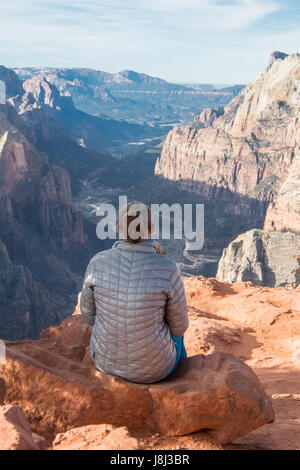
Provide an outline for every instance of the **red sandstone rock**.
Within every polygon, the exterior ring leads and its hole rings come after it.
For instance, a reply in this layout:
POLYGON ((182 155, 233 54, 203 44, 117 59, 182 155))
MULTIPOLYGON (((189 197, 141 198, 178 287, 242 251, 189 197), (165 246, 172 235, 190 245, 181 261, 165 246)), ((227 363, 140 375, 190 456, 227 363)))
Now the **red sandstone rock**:
POLYGON ((53 443, 53 449, 56 450, 137 450, 140 448, 137 440, 130 435, 126 427, 118 428, 111 425, 103 424, 99 425, 90 425, 72 429, 64 433, 61 433, 57 435, 53 443))
POLYGON ((186 340, 188 354, 209 353, 213 351, 224 351, 229 352, 242 359, 254 369, 269 396, 273 398, 272 403, 276 413, 276 419, 274 423, 266 425, 235 441, 244 448, 257 449, 274 449, 291 450, 300 448, 300 424, 299 401, 293 400, 277 399, 278 394, 291 396, 300 395, 300 382, 299 378, 300 362, 300 288, 275 288, 261 287, 249 282, 238 282, 230 284, 200 277, 185 278, 185 285, 190 312, 190 323, 192 329, 187 331, 186 340), (235 334, 230 341, 230 333, 235 334))
MULTIPOLYGON (((198 276, 184 279, 189 306, 190 327, 185 336, 185 341, 189 355, 205 353, 208 361, 217 356, 224 357, 223 353, 230 353, 253 367, 269 396, 273 397, 272 403, 276 412, 276 421, 251 432, 237 441, 243 448, 276 449, 300 449, 300 428, 299 401, 275 398, 279 396, 296 396, 300 394, 299 367, 300 309, 300 289, 260 287, 249 282, 224 283, 198 276)), ((138 386, 101 374, 94 370, 89 354, 88 344, 91 328, 81 322, 80 314, 65 320, 61 326, 51 328, 43 332, 41 342, 29 341, 9 344, 8 394, 7 401, 14 400, 21 404, 35 431, 53 440, 56 434, 77 426, 108 422, 95 407, 95 400, 102 405, 102 412, 109 412, 112 396, 116 397, 114 405, 121 409, 122 425, 132 424, 134 413, 138 414, 134 425, 143 448, 156 449, 186 448, 190 449, 223 448, 204 432, 196 433, 180 437, 148 435, 149 428, 143 426, 141 410, 151 415, 153 409, 149 404, 149 390, 143 390, 146 386, 138 386), (132 416, 127 422, 123 412, 127 405, 132 416), (25 386, 20 386, 20 379, 25 386)), ((172 388, 161 392, 175 408, 178 402, 177 393, 181 386, 183 398, 187 399, 187 386, 192 382, 197 389, 197 378, 200 371, 193 366, 189 378, 185 381, 174 377, 172 388)), ((158 393, 161 387, 151 386, 151 392, 156 389, 155 402, 159 404, 158 393)), ((174 417, 175 424, 180 419, 181 408, 174 417)), ((205 369, 214 372, 210 365, 205 369)), ((234 428, 235 417, 231 417, 234 428)), ((228 366, 228 361, 221 368, 228 366)))
POLYGON ((216 276, 218 280, 224 282, 251 281, 257 284, 272 287, 281 287, 289 285, 296 287, 300 284, 300 280, 297 256, 300 252, 300 233, 279 232, 275 231, 269 232, 257 229, 253 229, 245 233, 238 235, 224 250, 218 265, 218 270, 216 276))
POLYGON ((40 341, 26 341, 7 344, 7 362, 3 372, 8 388, 8 399, 17 401, 24 407, 30 420, 40 434, 49 436, 64 431, 71 427, 108 423, 117 426, 127 426, 129 430, 158 432, 164 435, 183 435, 207 428, 220 442, 228 442, 274 420, 274 415, 270 401, 252 370, 240 360, 228 354, 218 353, 207 356, 200 355, 184 360, 173 377, 158 384, 150 385, 142 385, 131 383, 119 378, 103 374, 95 369, 88 354, 90 327, 83 323, 80 314, 67 318, 59 328, 53 327, 44 332, 40 341))
POLYGON ((30 427, 20 407, 11 405, 0 407, 0 450, 38 450, 39 446, 34 441, 30 427))
MULTIPOLYGON (((47 156, 38 151, 31 142, 16 125, 19 125, 18 119, 9 120, 14 112, 12 106, 8 105, 0 105, 0 173, 1 177, 0 192, 0 258, 1 270, 0 275, 1 305, 0 322, 1 338, 20 339, 31 337, 38 337, 39 332, 49 325, 56 323, 59 316, 64 317, 61 301, 68 303, 66 296, 64 300, 60 285, 71 285, 77 276, 69 271, 67 255, 62 253, 84 242, 85 238, 81 214, 73 207, 69 175, 65 170, 49 163, 47 156), (49 291, 49 281, 41 275, 42 272, 51 272, 56 281, 49 291), (32 260, 38 258, 34 276, 32 276, 32 260), (54 305, 59 305, 60 311, 54 305)), ((72 287, 66 289, 72 299, 72 287)))
POLYGON ((218 107, 219 108, 205 108, 200 114, 195 117, 194 121, 196 122, 200 122, 203 126, 204 127, 211 127, 214 121, 223 114, 223 109, 218 107))

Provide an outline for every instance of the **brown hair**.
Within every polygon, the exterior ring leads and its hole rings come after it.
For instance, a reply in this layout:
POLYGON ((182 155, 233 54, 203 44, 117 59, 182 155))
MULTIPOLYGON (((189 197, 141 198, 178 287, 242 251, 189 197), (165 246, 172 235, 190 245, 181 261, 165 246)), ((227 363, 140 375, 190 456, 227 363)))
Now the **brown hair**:
POLYGON ((139 243, 148 238, 151 232, 152 226, 152 222, 151 209, 145 204, 141 202, 133 201, 128 204, 120 209, 119 216, 119 227, 120 237, 124 239, 129 243, 139 243), (136 237, 132 237, 133 226, 136 234, 140 235, 136 237), (140 217, 142 223, 137 223, 131 224, 140 217))

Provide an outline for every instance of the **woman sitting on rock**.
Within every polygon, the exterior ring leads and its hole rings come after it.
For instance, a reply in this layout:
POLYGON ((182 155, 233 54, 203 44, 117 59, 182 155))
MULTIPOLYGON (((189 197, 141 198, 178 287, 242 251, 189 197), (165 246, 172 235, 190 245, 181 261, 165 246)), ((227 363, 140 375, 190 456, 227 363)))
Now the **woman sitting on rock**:
POLYGON ((86 322, 93 325, 91 341, 91 355, 97 369, 105 373, 118 376, 134 382, 143 383, 155 383, 173 374, 180 359, 187 357, 182 337, 188 326, 187 306, 184 287, 180 273, 174 261, 165 256, 162 247, 155 241, 150 239, 153 229, 150 209, 143 204, 134 202, 127 205, 120 213, 118 229, 123 240, 117 241, 111 249, 100 252, 93 257, 87 268, 83 284, 81 299, 81 313, 86 322), (145 209, 137 211, 132 215, 133 211, 136 207, 145 209), (141 226, 147 227, 143 232, 141 226), (144 213, 144 219, 140 218, 144 213))

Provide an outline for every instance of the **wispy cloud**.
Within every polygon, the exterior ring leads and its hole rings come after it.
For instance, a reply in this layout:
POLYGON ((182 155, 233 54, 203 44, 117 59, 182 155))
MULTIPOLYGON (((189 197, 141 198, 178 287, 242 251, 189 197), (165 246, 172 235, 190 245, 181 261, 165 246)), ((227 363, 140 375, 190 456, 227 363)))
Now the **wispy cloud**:
POLYGON ((88 20, 93 24, 107 21, 117 24, 139 24, 147 22, 163 22, 166 26, 175 22, 179 28, 181 24, 188 23, 190 27, 200 27, 211 32, 218 32, 240 30, 248 27, 267 15, 280 9, 280 3, 276 0, 229 0, 225 1, 217 0, 116 0, 111 1, 101 0, 65 0, 63 4, 61 1, 30 0, 26 2, 22 0, 13 0, 2 8, 2 18, 5 22, 13 14, 16 18, 21 17, 26 21, 30 20, 34 22, 47 20, 49 24, 53 21, 59 24, 63 22, 69 24, 80 21, 82 25, 88 20))
MULTIPOLYGON (((195 80, 197 76, 205 80, 207 68, 212 66, 211 75, 219 73, 218 62, 222 66, 222 57, 229 57, 229 70, 224 70, 224 77, 217 77, 218 81, 228 80, 224 78, 235 73, 234 66, 239 67, 242 52, 257 44, 257 57, 265 53, 264 45, 269 44, 268 38, 276 27, 279 39, 282 32, 286 32, 290 20, 279 17, 281 10, 285 8, 286 1, 282 0, 64 0, 11 0, 0 9, 0 61, 10 65, 24 65, 91 66, 116 71, 125 68, 132 68, 175 80, 195 80)), ((298 31, 296 26, 292 30, 298 31)))

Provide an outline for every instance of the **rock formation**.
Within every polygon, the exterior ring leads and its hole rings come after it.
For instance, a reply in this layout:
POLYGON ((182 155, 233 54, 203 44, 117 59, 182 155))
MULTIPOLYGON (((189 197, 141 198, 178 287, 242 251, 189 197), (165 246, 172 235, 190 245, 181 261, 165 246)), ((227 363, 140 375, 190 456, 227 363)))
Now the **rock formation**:
POLYGON ((270 204, 267 211, 264 227, 265 231, 253 230, 238 236, 224 251, 218 266, 217 278, 221 281, 233 282, 250 280, 260 285, 275 287, 290 285, 297 287, 300 283, 300 271, 299 267, 300 251, 300 156, 297 150, 292 164, 283 181, 276 197, 270 204))
POLYGON ((296 288, 300 283, 300 278, 298 270, 298 261, 296 257, 300 254, 300 234, 277 232, 268 232, 256 229, 254 229, 246 233, 240 235, 224 250, 218 266, 217 279, 224 282, 251 281, 259 285, 264 285, 272 287, 281 287, 287 285, 292 285, 296 288))
MULTIPOLYGON (((0 146, 1 156, 0 166, 1 174, 0 180, 1 186, 0 192, 2 207, 6 206, 6 210, 11 220, 16 214, 19 224, 27 217, 32 217, 32 226, 41 233, 49 243, 58 244, 63 248, 75 241, 80 243, 84 241, 81 217, 73 210, 69 176, 63 169, 49 165, 46 157, 38 152, 18 130, 0 112, 0 130, 1 142, 0 146), (22 199, 18 193, 21 189, 22 199)), ((4 230, 7 234, 7 225, 4 230)))
POLYGON ((298 153, 295 158, 285 179, 274 201, 270 203, 267 211, 264 229, 267 231, 276 231, 291 232, 300 234, 300 154, 298 153))
POLYGON ((35 441, 31 431, 31 429, 20 407, 12 405, 8 405, 0 407, 0 450, 39 450, 39 447, 35 441))
MULTIPOLYGON (((108 153, 110 148, 118 147, 122 141, 126 143, 133 140, 149 137, 154 137, 162 133, 156 128, 144 125, 138 125, 124 121, 109 119, 103 119, 96 115, 90 115, 76 108, 69 93, 65 94, 61 94, 57 87, 47 79, 45 73, 26 79, 21 85, 21 90, 18 95, 9 96, 9 101, 17 110, 19 114, 29 127, 34 127, 34 136, 37 142, 41 139, 48 140, 62 138, 69 138, 78 143, 95 151, 108 153)), ((0 80, 2 75, 5 82, 6 74, 1 74, 0 68, 0 80)), ((12 75, 15 72, 9 71, 12 75)))
POLYGON ((31 109, 35 109, 42 108, 46 106, 50 108, 58 111, 62 109, 67 110, 71 110, 76 109, 70 96, 62 96, 56 87, 52 84, 43 76, 34 76, 33 78, 23 82, 23 91, 19 98, 20 102, 17 103, 20 114, 31 109))
POLYGON ((19 77, 26 80, 41 74, 49 82, 57 87, 62 95, 71 95, 77 108, 94 116, 104 116, 112 120, 123 120, 133 123, 148 124, 152 127, 152 136, 156 128, 161 123, 167 124, 177 122, 189 122, 200 109, 210 106, 223 106, 229 102, 236 93, 238 86, 217 90, 212 86, 202 86, 200 90, 195 86, 174 84, 158 78, 129 70, 125 70, 114 74, 92 69, 74 68, 65 69, 57 68, 19 68, 15 70, 19 77))
POLYGON ((272 400, 276 415, 275 423, 263 427, 236 441, 242 448, 261 449, 298 449, 300 445, 300 437, 299 428, 300 424, 299 403, 297 396, 300 392, 299 370, 300 358, 300 289, 259 287, 250 282, 239 282, 231 284, 219 282, 215 279, 206 279, 201 276, 197 278, 193 277, 185 279, 185 285, 190 312, 191 324, 186 336, 188 354, 210 353, 214 351, 227 351, 243 359, 255 371, 272 400), (278 398, 278 394, 285 395, 289 398, 278 398))
MULTIPOLYGON (((1 370, 0 374, 5 375, 8 389, 6 403, 12 402, 22 406, 33 431, 46 437, 50 447, 58 432, 63 433, 56 441, 55 445, 82 447, 93 446, 98 429, 103 425, 127 426, 144 449, 219 449, 226 448, 261 449, 296 449, 300 447, 299 426, 300 420, 297 397, 300 393, 299 380, 300 289, 259 287, 250 282, 224 283, 198 276, 186 278, 185 284, 189 308, 190 326, 185 336, 186 347, 190 358, 182 364, 173 378, 151 386, 134 384, 102 374, 94 369, 89 354, 90 327, 82 322, 80 314, 68 318, 58 327, 51 328, 42 333, 40 341, 8 343, 8 362, 1 370), (272 400, 277 420, 235 440, 231 447, 222 445, 204 431, 193 432, 209 423, 212 433, 223 442, 234 439, 229 424, 238 433, 247 434, 250 424, 255 428, 261 420, 272 420, 270 403, 255 376, 244 363, 252 367, 272 400), (194 432, 182 437, 168 435, 172 430, 176 433, 194 432), (153 430, 159 428, 159 434, 153 434, 153 430)), ((116 429, 117 440, 125 431, 116 429)))
POLYGON ((74 209, 71 192, 69 174, 63 169, 50 164, 46 155, 38 151, 26 135, 26 127, 10 104, 0 106, 0 261, 1 265, 0 284, 1 297, 0 314, 0 338, 20 339, 26 337, 37 337, 42 329, 64 318, 72 309, 72 297, 77 289, 77 275, 72 273, 71 263, 66 261, 75 247, 82 245, 85 239, 81 214, 74 209), (53 285, 53 279, 61 279, 55 285, 53 285), (62 283, 66 289, 64 293, 62 289, 62 283), (56 314, 59 310, 62 316, 56 314), (52 276, 52 288, 50 280, 52 276))
POLYGON ((161 156, 157 161, 155 173, 167 179, 179 181, 181 187, 189 189, 203 195, 209 194, 222 200, 227 194, 234 193, 255 200, 271 201, 280 184, 280 180, 284 176, 294 160, 295 148, 300 145, 299 108, 300 54, 287 56, 275 54, 272 63, 260 77, 249 85, 225 107, 223 115, 216 119, 212 119, 211 127, 198 130, 192 127, 176 127, 168 134, 161 156))
POLYGON ((224 114, 224 110, 223 109, 218 107, 219 108, 205 108, 200 114, 195 116, 194 122, 202 124, 204 128, 209 127, 211 127, 213 123, 216 119, 224 114))
MULTIPOLYGON (((161 156, 157 161, 155 173, 166 179, 177 181, 180 188, 189 190, 218 201, 226 214, 230 208, 233 223, 235 217, 243 220, 246 216, 252 223, 252 227, 262 228, 264 223, 266 231, 279 231, 299 233, 300 222, 299 153, 300 140, 299 111, 300 54, 287 55, 279 52, 274 52, 271 57, 270 64, 262 75, 248 86, 226 106, 223 113, 217 110, 205 110, 198 118, 195 126, 173 128, 165 142, 161 156), (261 220, 254 214, 261 214, 261 220)), ((299 252, 299 239, 295 234, 270 234, 257 231, 249 232, 236 238, 224 252, 218 268, 218 279, 232 282, 238 280, 251 280, 262 285, 279 286, 289 284, 298 285, 299 280, 297 256, 299 252)))
POLYGON ((38 337, 41 330, 53 323, 56 324, 59 320, 56 310, 55 301, 47 288, 37 281, 34 280, 30 269, 20 264, 14 264, 9 257, 6 245, 0 241, 0 294, 1 298, 0 315, 0 337, 12 339, 38 337))
POLYGON ((221 442, 229 442, 264 424, 272 421, 274 417, 270 402, 254 373, 240 360, 224 353, 216 353, 208 356, 198 355, 183 362, 172 379, 153 385, 139 385, 96 371, 90 359, 88 347, 91 330, 87 325, 82 323, 81 316, 77 315, 65 320, 60 327, 46 330, 38 342, 7 343, 7 360, 2 372, 7 383, 8 399, 16 401, 25 409, 30 420, 44 436, 64 431, 71 426, 76 427, 91 424, 109 423, 118 426, 127 426, 130 430, 158 432, 164 435, 180 435, 206 429, 221 442), (31 385, 33 379, 36 385, 33 389, 31 385))
POLYGON ((132 437, 126 427, 120 428, 111 425, 103 424, 101 425, 90 425, 72 429, 64 433, 61 433, 57 435, 53 443, 53 450, 139 450, 140 448, 138 441, 132 437))

